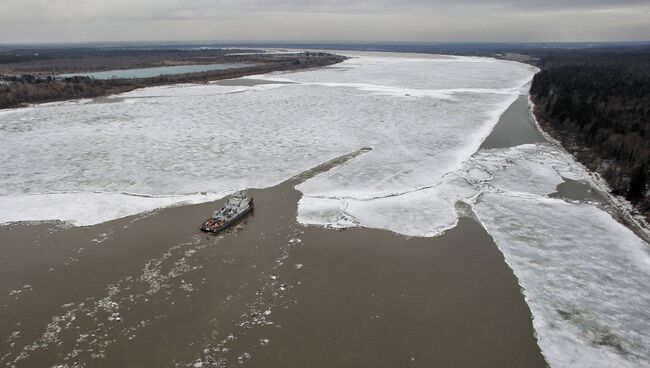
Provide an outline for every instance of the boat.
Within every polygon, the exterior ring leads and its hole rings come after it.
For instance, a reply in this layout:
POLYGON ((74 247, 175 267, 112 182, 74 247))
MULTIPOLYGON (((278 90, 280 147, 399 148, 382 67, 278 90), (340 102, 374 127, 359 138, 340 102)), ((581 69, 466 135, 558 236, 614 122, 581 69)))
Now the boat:
POLYGON ((253 210, 254 206, 253 202, 253 198, 249 198, 244 191, 238 191, 231 195, 223 208, 214 212, 211 218, 205 221, 200 228, 201 231, 212 233, 217 233, 227 228, 253 210))

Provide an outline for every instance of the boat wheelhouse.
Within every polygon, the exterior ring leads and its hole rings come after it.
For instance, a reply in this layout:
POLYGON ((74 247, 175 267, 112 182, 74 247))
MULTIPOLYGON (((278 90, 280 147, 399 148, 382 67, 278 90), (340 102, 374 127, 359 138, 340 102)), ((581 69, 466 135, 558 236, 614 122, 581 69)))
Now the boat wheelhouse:
POLYGON ((204 222, 200 229, 205 232, 217 233, 227 228, 253 210, 253 199, 248 197, 244 191, 238 191, 231 195, 223 208, 214 212, 211 218, 204 222))

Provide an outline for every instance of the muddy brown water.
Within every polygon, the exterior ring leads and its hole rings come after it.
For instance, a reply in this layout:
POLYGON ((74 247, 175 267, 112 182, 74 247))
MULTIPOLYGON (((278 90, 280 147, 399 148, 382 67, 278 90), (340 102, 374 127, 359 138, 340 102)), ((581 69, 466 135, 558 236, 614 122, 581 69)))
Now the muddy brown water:
POLYGON ((99 367, 245 366, 264 367, 546 367, 534 337, 530 313, 516 280, 490 236, 471 218, 462 218, 455 228, 435 238, 408 238, 384 230, 362 229, 339 230, 302 226, 295 221, 299 194, 294 184, 366 151, 361 150, 271 188, 249 191, 257 206, 253 214, 218 237, 198 232, 198 225, 224 201, 164 209, 88 227, 66 228, 58 224, 14 224, 0 227, 0 365, 23 367, 50 367, 56 365, 99 367))
POLYGON ((480 149, 507 148, 523 144, 542 143, 546 141, 543 135, 538 130, 534 121, 531 117, 529 109, 528 95, 521 95, 504 113, 491 133, 481 145, 480 149))

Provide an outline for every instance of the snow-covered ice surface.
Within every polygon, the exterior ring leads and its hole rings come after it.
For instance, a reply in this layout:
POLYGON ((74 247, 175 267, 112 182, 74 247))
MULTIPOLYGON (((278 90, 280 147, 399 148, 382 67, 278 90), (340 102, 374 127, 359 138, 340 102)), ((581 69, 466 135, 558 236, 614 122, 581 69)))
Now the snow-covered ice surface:
POLYGON ((444 178, 440 184, 403 193, 370 199, 349 197, 345 198, 305 196, 299 201, 299 220, 304 223, 323 225, 333 227, 346 227, 362 225, 366 227, 382 228, 406 235, 419 236, 435 236, 446 230, 454 227, 459 219, 455 209, 455 204, 459 199, 473 197, 476 193, 475 189, 461 178, 454 174, 444 178))
POLYGON ((533 323, 540 347, 548 363, 553 367, 640 367, 650 365, 650 292, 650 257, 648 245, 627 228, 620 224, 595 204, 561 200, 548 197, 565 178, 590 182, 588 172, 560 147, 551 143, 524 145, 502 149, 480 150, 467 160, 458 172, 476 189, 477 195, 471 198, 458 198, 471 204, 479 220, 491 235, 518 279, 534 319, 533 323))
POLYGON ((350 163, 300 187, 306 195, 321 194, 324 186, 334 191, 333 195, 352 195, 360 199, 408 191, 438 182, 444 174, 455 169, 475 151, 522 85, 529 81, 534 70, 522 64, 488 59, 435 56, 423 57, 363 54, 341 64, 321 69, 253 77, 258 78, 290 80, 296 84, 265 84, 252 87, 209 85, 177 85, 142 89, 104 99, 51 103, 0 113, 0 194, 4 203, 0 210, 0 223, 19 219, 40 220, 64 219, 80 225, 90 224, 164 205, 185 201, 184 195, 196 198, 197 193, 221 193, 242 188, 270 186, 325 161, 367 146, 376 148, 350 163), (135 196, 116 202, 119 209, 97 216, 97 210, 104 208, 108 197, 88 194, 97 193, 129 193, 168 198, 164 201, 135 196), (71 193, 85 200, 61 201, 56 196, 71 193), (20 213, 11 209, 14 201, 20 204, 20 213), (41 206, 50 199, 47 212, 41 206))
POLYGON ((3 214, 3 222, 32 221, 38 221, 54 219, 76 226, 83 226, 97 224, 115 219, 176 205, 201 203, 221 198, 225 193, 198 194, 179 196, 146 196, 123 193, 79 192, 38 194, 30 195, 14 195, 0 196, 0 209, 4 209, 3 214))
POLYGON ((650 283, 650 258, 645 244, 627 228, 617 223, 606 213, 591 205, 568 203, 558 199, 521 197, 493 193, 482 196, 476 205, 476 210, 481 220, 492 235, 523 287, 527 302, 532 312, 540 346, 551 367, 641 367, 650 364, 650 294, 648 290, 650 283))
POLYGON ((541 350, 551 367, 639 367, 650 366, 650 295, 650 256, 648 244, 593 203, 561 200, 548 197, 565 178, 590 183, 589 173, 568 154, 555 143, 523 145, 504 149, 480 150, 467 160, 459 172, 478 191, 476 196, 465 200, 471 204, 479 220, 491 235, 518 279, 533 316, 533 323, 541 350))
POLYGON ((314 70, 249 77, 280 82, 254 86, 180 85, 142 89, 104 99, 47 104, 0 113, 0 222, 61 219, 81 226, 180 203, 208 201, 234 189, 271 186, 323 162, 369 146, 374 149, 298 185, 303 195, 298 208, 298 222, 337 227, 363 226, 386 229, 410 236, 434 236, 457 225, 457 202, 467 203, 494 239, 519 280, 534 318, 533 324, 544 356, 553 367, 650 366, 650 299, 650 258, 646 244, 594 204, 565 201, 548 197, 565 178, 589 183, 589 174, 556 144, 546 143, 477 151, 504 111, 522 93, 526 92, 535 69, 526 65, 493 59, 395 54, 359 53, 345 63, 314 70))
POLYGON ((647 332, 650 328, 650 257, 648 245, 627 228, 617 222, 607 213, 590 203, 570 202, 547 197, 564 178, 589 182, 589 175, 571 156, 553 143, 523 145, 511 148, 478 151, 464 165, 460 172, 477 189, 477 195, 469 200, 479 220, 491 235, 518 279, 533 316, 533 323, 542 352, 551 367, 641 367, 650 365, 650 339, 647 332))

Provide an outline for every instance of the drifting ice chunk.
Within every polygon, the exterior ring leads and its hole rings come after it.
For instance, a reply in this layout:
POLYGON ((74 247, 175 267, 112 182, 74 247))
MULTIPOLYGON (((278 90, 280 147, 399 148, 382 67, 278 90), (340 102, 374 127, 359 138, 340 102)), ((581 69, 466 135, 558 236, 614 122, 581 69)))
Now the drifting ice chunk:
POLYGON ((412 236, 434 236, 445 230, 454 227, 458 218, 455 209, 455 204, 458 200, 467 199, 475 195, 477 191, 466 182, 454 176, 449 176, 444 182, 436 186, 402 194, 378 198, 363 200, 352 198, 324 198, 305 196, 300 200, 298 212, 298 219, 301 223, 339 227, 362 226, 372 228, 383 228, 399 233, 412 236))
POLYGON ((503 170, 498 171, 494 176, 492 183, 494 187, 507 192, 524 192, 541 195, 546 195, 555 192, 557 185, 563 182, 562 178, 553 168, 538 162, 521 160, 516 160, 513 165, 509 166, 503 170))
POLYGON ((556 191, 556 187, 564 181, 563 177, 580 178, 581 169, 572 165, 570 156, 550 144, 526 144, 510 148, 485 150, 478 151, 465 165, 467 179, 474 182, 481 181, 486 176, 482 171, 489 173, 493 176, 489 182, 492 187, 501 191, 513 193, 527 193, 537 195, 547 195, 556 191))
POLYGON ((556 199, 528 199, 496 194, 484 194, 475 206, 478 216, 495 241, 519 280, 534 318, 533 322, 542 351, 551 367, 637 367, 650 365, 650 317, 650 295, 647 290, 650 283, 650 258, 647 245, 625 227, 617 222, 608 214, 592 206, 581 204, 572 204, 556 199))

